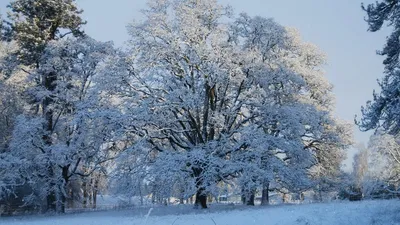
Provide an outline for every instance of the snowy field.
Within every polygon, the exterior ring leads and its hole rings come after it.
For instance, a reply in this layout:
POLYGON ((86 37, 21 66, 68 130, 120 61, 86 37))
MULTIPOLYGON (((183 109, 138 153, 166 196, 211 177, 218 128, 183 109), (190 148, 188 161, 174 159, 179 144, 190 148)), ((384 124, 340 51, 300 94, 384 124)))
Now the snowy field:
POLYGON ((194 210, 189 206, 182 206, 160 207, 152 209, 148 217, 148 209, 139 209, 118 211, 98 212, 52 216, 19 217, 15 218, 4 218, 0 219, 0 225, 252 225, 337 225, 400 225, 400 200, 391 200, 389 201, 377 201, 345 202, 312 204, 298 205, 286 205, 262 207, 220 206, 212 206, 207 210, 194 210))

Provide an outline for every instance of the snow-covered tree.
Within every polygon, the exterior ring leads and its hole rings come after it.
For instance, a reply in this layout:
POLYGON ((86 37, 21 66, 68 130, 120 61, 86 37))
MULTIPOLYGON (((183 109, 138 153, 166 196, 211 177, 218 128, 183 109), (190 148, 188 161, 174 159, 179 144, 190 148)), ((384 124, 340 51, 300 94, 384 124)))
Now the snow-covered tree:
POLYGON ((378 177, 389 184, 392 184, 399 187, 400 181, 400 145, 398 137, 386 134, 376 134, 371 137, 370 142, 370 148, 373 153, 375 153, 372 161, 373 167, 375 171, 375 177, 378 177))
MULTIPOLYGON (((400 51, 399 49, 400 43, 399 39, 400 35, 400 18, 399 14, 400 6, 398 0, 383 0, 366 6, 362 6, 367 14, 366 20, 369 25, 369 31, 374 32, 379 31, 386 22, 392 29, 392 33, 388 37, 382 50, 377 53, 385 57, 383 63, 385 67, 384 76, 378 83, 381 89, 380 93, 374 91, 373 96, 373 100, 366 103, 366 106, 361 108, 362 116, 361 120, 356 121, 362 131, 375 130, 377 134, 371 138, 372 148, 380 160, 385 155, 384 160, 395 160, 390 162, 396 162, 396 141, 400 131, 399 116, 399 87, 400 83, 399 74, 399 57, 400 51)), ((391 163, 387 162, 390 180, 397 180, 399 176, 391 172, 396 171, 396 163, 391 163)))
POLYGON ((81 27, 85 22, 81 19, 80 15, 83 11, 78 9, 75 3, 75 0, 13 0, 9 5, 10 12, 8 14, 8 20, 5 21, 4 29, 8 30, 7 35, 10 35, 7 39, 16 41, 20 48, 15 52, 18 62, 30 66, 37 67, 43 52, 49 42, 53 40, 58 40, 70 34, 77 36, 82 36, 83 34, 81 27))
POLYGON ((310 149, 312 149, 314 156, 318 162, 310 169, 310 174, 314 181, 316 182, 313 188, 317 199, 321 201, 324 193, 330 193, 338 190, 342 186, 347 182, 343 180, 343 171, 341 170, 342 164, 346 156, 345 152, 353 143, 352 127, 348 122, 337 119, 330 115, 334 123, 330 125, 326 126, 324 134, 321 139, 310 142, 310 149))
POLYGON ((399 38, 400 34, 400 14, 399 16, 400 5, 398 0, 383 0, 363 7, 367 14, 366 20, 369 25, 369 31, 374 32, 379 31, 386 22, 393 29, 385 44, 383 50, 377 53, 386 57, 383 63, 385 67, 384 76, 378 83, 381 89, 381 93, 373 92, 373 100, 367 102, 365 107, 362 107, 362 116, 361 121, 357 121, 360 128, 364 131, 376 129, 380 129, 390 134, 397 135, 400 130, 400 120, 398 111, 400 104, 398 100, 399 96, 399 91, 398 93, 400 83, 399 76, 399 64, 400 42, 399 38))
MULTIPOLYGON (((17 82, 15 82, 15 79, 8 79, 4 74, 0 73, 0 127, 2 127, 0 134, 0 152, 3 152, 7 145, 12 132, 13 122, 16 116, 22 112, 22 100, 19 91, 17 82)), ((10 52, 10 45, 4 42, 0 42, 0 59, 1 59, 10 52)))
MULTIPOLYGON (((308 171, 316 162, 311 144, 319 140, 341 142, 330 128, 335 124, 326 108, 320 107, 329 101, 325 93, 331 86, 318 80, 322 75, 318 68, 323 60, 316 54, 306 51, 306 45, 301 45, 305 49, 300 49, 298 36, 271 20, 259 17, 252 18, 244 14, 232 22, 224 23, 230 20, 231 10, 218 4, 216 0, 185 1, 181 0, 152 0, 144 11, 145 21, 133 23, 129 28, 132 66, 120 74, 120 83, 125 84, 124 95, 132 121, 132 130, 140 137, 132 149, 145 150, 145 154, 139 154, 133 159, 146 162, 139 173, 146 175, 145 181, 161 182, 167 191, 183 180, 186 182, 186 190, 193 190, 196 195, 196 205, 206 207, 206 195, 215 191, 219 182, 237 182, 249 199, 256 189, 271 181, 277 181, 283 186, 294 191, 309 188, 312 182, 308 179, 308 171), (314 87, 323 84, 324 89, 314 87)), ((110 66, 109 71, 120 69, 110 66)))
POLYGON ((368 169, 369 161, 369 151, 366 147, 361 144, 356 148, 358 148, 358 152, 354 155, 353 168, 353 172, 354 186, 362 191, 362 187, 367 175, 369 168, 368 169))
POLYGON ((353 144, 352 127, 350 123, 342 120, 333 115, 335 104, 335 98, 333 92, 333 88, 325 76, 325 71, 322 69, 326 62, 326 56, 313 44, 302 41, 297 30, 293 29, 287 29, 290 36, 288 41, 289 53, 285 57, 286 63, 297 73, 301 75, 307 84, 307 92, 300 96, 300 101, 311 104, 320 110, 327 112, 329 120, 325 122, 323 118, 320 118, 321 124, 324 128, 323 134, 319 137, 307 135, 303 136, 306 147, 313 153, 317 163, 311 168, 310 173, 316 183, 314 189, 319 195, 320 200, 322 192, 329 192, 336 189, 340 182, 339 178, 341 173, 340 168, 342 163, 345 158, 345 150, 353 144))
POLYGON ((39 199, 47 199, 47 204, 50 209, 64 211, 67 195, 66 188, 70 181, 78 177, 86 177, 101 169, 103 164, 114 157, 118 151, 114 143, 122 136, 120 132, 121 126, 119 122, 121 113, 101 86, 102 75, 99 71, 102 64, 115 54, 113 47, 110 43, 101 43, 89 38, 80 38, 50 42, 46 48, 40 60, 40 68, 31 71, 31 79, 37 79, 46 74, 58 74, 53 82, 54 89, 49 90, 46 84, 40 84, 28 89, 29 96, 37 102, 42 102, 49 98, 53 100, 46 106, 52 110, 51 124, 50 128, 46 117, 42 117, 40 111, 20 116, 17 121, 9 151, 4 156, 6 161, 11 164, 10 171, 19 171, 20 179, 31 184, 38 193, 39 199))
MULTIPOLYGON (((25 90, 25 86, 21 80, 25 77, 23 73, 15 72, 12 77, 5 76, 3 73, 0 73, 0 128, 1 126, 0 135, 0 154, 8 151, 10 142, 12 138, 12 134, 17 116, 24 112, 24 101, 21 93, 25 90)), ((0 199, 5 198, 14 191, 14 187, 6 184, 7 183, 6 179, 7 168, 10 166, 2 160, 4 159, 0 159, 3 163, 0 163, 0 199)), ((2 42, 0 42, 0 60, 4 57, 11 51, 15 48, 14 44, 2 42)))
MULTIPOLYGON (((74 0, 40 0, 36 1, 30 0, 14 0, 9 5, 10 11, 8 14, 8 20, 5 21, 6 26, 3 26, 4 39, 15 42, 17 46, 15 50, 4 57, 1 64, 1 70, 6 77, 9 77, 16 69, 20 69, 29 74, 37 87, 42 87, 42 92, 54 92, 57 88, 58 75, 55 70, 46 72, 42 64, 48 59, 44 56, 47 46, 50 42, 57 41, 70 34, 74 36, 82 36, 81 27, 84 23, 80 17, 81 12, 76 6, 74 0), (31 71, 35 69, 36 75, 31 71)), ((36 135, 43 134, 42 140, 48 147, 52 147, 52 137, 50 136, 58 120, 53 108, 53 104, 55 100, 53 95, 45 95, 44 93, 45 98, 41 98, 31 99, 30 103, 35 107, 37 113, 41 113, 43 121, 46 121, 46 125, 36 120, 45 130, 35 132, 36 135)), ((55 210, 55 193, 48 195, 48 208, 55 210)))
POLYGON ((359 152, 354 156, 353 173, 352 182, 350 186, 363 193, 365 198, 393 198, 398 194, 400 165, 398 159, 400 155, 399 152, 399 145, 396 136, 389 135, 381 132, 373 135, 371 137, 367 148, 363 146, 358 146, 359 152))
MULTIPOLYGON (((313 153, 316 163, 310 170, 312 177, 318 181, 317 187, 318 191, 328 191, 328 187, 332 189, 333 183, 337 182, 340 171, 340 167, 344 157, 344 151, 352 142, 351 126, 346 122, 338 120, 330 113, 334 107, 334 97, 332 91, 332 86, 324 76, 324 71, 321 69, 325 62, 325 56, 317 47, 312 44, 302 41, 298 31, 291 28, 285 28, 277 24, 271 19, 267 19, 258 17, 252 18, 245 14, 241 14, 233 27, 233 31, 238 34, 241 40, 246 40, 245 48, 258 49, 259 53, 259 57, 271 67, 277 66, 273 63, 281 63, 298 75, 306 82, 302 93, 296 96, 296 100, 300 102, 313 105, 319 110, 330 114, 321 114, 320 123, 324 128, 323 134, 319 136, 313 135, 312 132, 303 134, 304 147, 313 153)), ((262 192, 267 196, 268 185, 265 186, 266 190, 262 192)), ((279 135, 278 131, 272 135, 279 135)), ((267 180, 264 184, 268 184, 267 180)))

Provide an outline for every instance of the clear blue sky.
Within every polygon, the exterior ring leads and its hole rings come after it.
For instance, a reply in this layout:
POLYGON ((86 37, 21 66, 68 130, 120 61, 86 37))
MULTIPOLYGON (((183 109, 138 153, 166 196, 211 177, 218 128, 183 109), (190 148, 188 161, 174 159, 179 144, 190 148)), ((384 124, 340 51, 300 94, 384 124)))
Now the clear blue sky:
MULTIPOLYGON (((365 14, 361 9, 361 2, 371 3, 375 0, 288 0, 284 1, 276 0, 218 0, 224 4, 230 4, 234 8, 236 13, 245 12, 249 14, 275 18, 276 21, 286 26, 295 27, 299 29, 304 39, 317 45, 328 55, 327 77, 334 86, 337 105, 336 115, 352 122, 355 114, 360 114, 360 108, 367 100, 372 98, 372 90, 377 88, 376 79, 381 78, 383 69, 382 62, 383 58, 375 54, 376 50, 380 50, 384 43, 387 32, 371 33, 367 32, 367 25, 364 19, 365 14)), ((141 15, 139 10, 145 7, 146 0, 77 0, 78 5, 84 10, 83 16, 88 21, 86 32, 93 37, 99 40, 106 41, 113 40, 116 45, 121 46, 128 38, 125 26, 134 19, 140 19, 141 15)), ((370 134, 362 133, 354 126, 356 141, 367 143, 370 134)), ((0 0, 0 7, 2 14, 6 11, 5 7, 10 0, 0 0)))

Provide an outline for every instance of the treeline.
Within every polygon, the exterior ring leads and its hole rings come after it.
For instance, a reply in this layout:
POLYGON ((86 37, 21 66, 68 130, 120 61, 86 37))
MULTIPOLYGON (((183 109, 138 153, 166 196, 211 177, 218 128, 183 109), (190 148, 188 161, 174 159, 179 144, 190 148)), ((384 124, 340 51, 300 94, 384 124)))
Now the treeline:
POLYGON ((63 212, 78 202, 87 207, 95 207, 98 192, 108 192, 128 197, 146 195, 156 201, 174 197, 182 201, 194 197, 194 205, 207 208, 207 196, 217 196, 222 193, 240 193, 245 204, 254 205, 255 192, 262 193, 261 202, 268 205, 269 190, 285 193, 300 193, 313 190, 319 198, 325 193, 339 190, 343 183, 343 173, 340 169, 347 148, 352 144, 351 125, 334 117, 334 98, 331 85, 324 76, 323 67, 326 62, 324 54, 315 46, 302 40, 298 31, 283 26, 268 18, 250 16, 246 14, 235 15, 230 7, 221 6, 216 0, 150 0, 148 6, 143 12, 143 20, 128 25, 130 40, 123 50, 115 48, 112 43, 97 41, 86 34, 83 29, 85 22, 81 17, 82 12, 73 0, 15 0, 10 3, 8 16, 2 21, 0 104, 0 202, 18 202, 37 210, 63 212))

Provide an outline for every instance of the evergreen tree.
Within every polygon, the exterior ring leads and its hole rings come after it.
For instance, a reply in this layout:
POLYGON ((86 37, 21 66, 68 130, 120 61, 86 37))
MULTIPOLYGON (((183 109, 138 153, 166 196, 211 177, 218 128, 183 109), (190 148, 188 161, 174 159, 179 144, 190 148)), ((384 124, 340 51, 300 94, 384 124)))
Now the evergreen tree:
POLYGON ((75 0, 16 0, 11 2, 8 7, 11 10, 8 15, 8 19, 5 23, 4 29, 8 29, 7 35, 9 40, 15 40, 19 46, 19 49, 16 53, 18 57, 19 63, 28 66, 39 67, 39 60, 48 43, 53 40, 58 40, 69 34, 76 36, 82 36, 83 34, 81 27, 85 22, 81 19, 80 14, 83 12, 76 7, 75 0))
POLYGON ((367 14, 366 20, 369 25, 369 31, 374 32, 379 31, 386 22, 389 26, 393 28, 392 32, 388 38, 383 50, 378 52, 378 54, 386 57, 383 63, 385 67, 384 75, 383 79, 378 82, 381 89, 380 93, 373 92, 373 101, 368 101, 365 107, 362 107, 362 116, 361 120, 356 122, 363 131, 375 129, 381 129, 390 134, 398 134, 400 130, 400 116, 399 112, 400 102, 400 74, 399 65, 400 43, 400 2, 397 0, 386 0, 367 5, 362 7, 367 14))

